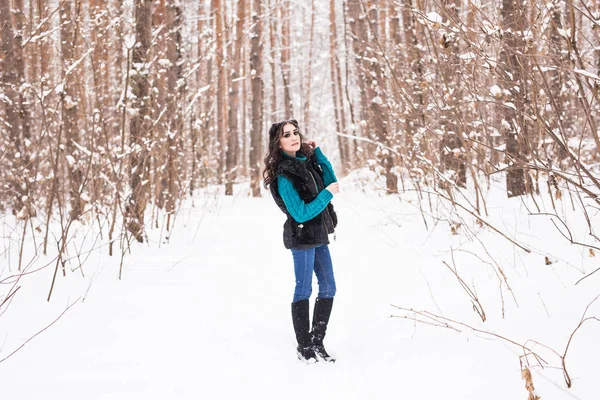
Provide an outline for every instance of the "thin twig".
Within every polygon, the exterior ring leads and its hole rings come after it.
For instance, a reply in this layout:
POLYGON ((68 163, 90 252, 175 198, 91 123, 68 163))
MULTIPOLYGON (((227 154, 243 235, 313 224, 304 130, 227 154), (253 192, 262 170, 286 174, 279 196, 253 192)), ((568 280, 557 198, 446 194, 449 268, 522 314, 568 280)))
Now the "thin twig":
POLYGON ((28 339, 23 343, 20 346, 7 356, 1 359, 0 358, 0 363, 4 362, 6 360, 12 356, 21 349, 28 343, 33 339, 53 325, 74 305, 82 298, 80 297, 65 308, 61 314, 54 320, 48 325, 28 339))

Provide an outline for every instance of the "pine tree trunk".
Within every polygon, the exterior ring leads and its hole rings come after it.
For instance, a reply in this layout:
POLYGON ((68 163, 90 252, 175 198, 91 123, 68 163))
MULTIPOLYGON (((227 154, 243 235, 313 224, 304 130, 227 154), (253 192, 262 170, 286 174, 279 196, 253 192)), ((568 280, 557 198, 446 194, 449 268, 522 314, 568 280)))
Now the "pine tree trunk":
POLYGON ((167 44, 167 55, 169 62, 167 77, 168 92, 167 97, 167 114, 169 121, 166 145, 167 160, 166 169, 167 189, 166 210, 168 214, 167 223, 167 231, 170 227, 171 217, 175 212, 177 199, 179 198, 180 188, 179 181, 185 178, 180 167, 181 161, 179 155, 182 148, 182 130, 183 118, 181 114, 180 106, 184 91, 182 64, 182 11, 179 0, 169 0, 166 9, 166 24, 168 37, 167 44))
MULTIPOLYGON (((346 129, 344 115, 343 98, 341 88, 341 73, 338 60, 336 56, 337 26, 335 11, 335 0, 330 0, 330 26, 331 30, 330 35, 330 62, 331 84, 336 129, 336 133, 345 133, 346 129)), ((337 139, 340 156, 341 169, 342 176, 347 174, 349 164, 349 158, 348 154, 349 150, 346 144, 348 142, 343 137, 338 135, 337 139)))
MULTIPOLYGON (((423 68, 413 12, 413 0, 403 0, 402 9, 401 13, 403 22, 407 64, 411 83, 408 87, 410 95, 410 104, 405 105, 405 145, 407 149, 413 149, 413 137, 425 124, 425 100, 422 87, 420 85, 423 80, 423 68)), ((414 160, 415 154, 411 151, 411 159, 414 160)))
POLYGON ((358 114, 359 124, 361 126, 363 125, 362 121, 366 120, 368 114, 367 110, 368 104, 368 99, 366 95, 366 85, 363 73, 360 67, 362 58, 364 55, 366 44, 363 39, 366 37, 364 17, 361 14, 361 5, 360 0, 352 0, 346 2, 347 12, 347 19, 349 20, 349 24, 352 37, 352 49, 355 63, 357 67, 357 80, 360 97, 360 106, 358 114))
POLYGON ((290 12, 290 2, 284 1, 281 5, 281 22, 282 32, 281 36, 282 40, 281 45, 281 66, 283 82, 285 119, 294 117, 294 111, 290 93, 291 65, 291 32, 290 27, 291 23, 290 12))
MULTIPOLYGON (((97 137, 96 144, 106 149, 110 148, 110 140, 114 134, 115 125, 110 125, 106 122, 116 120, 117 114, 113 112, 110 89, 111 85, 109 73, 110 63, 108 59, 107 37, 110 31, 108 25, 109 20, 108 16, 105 12, 107 5, 104 0, 90 0, 89 6, 90 20, 90 32, 94 49, 91 56, 93 82, 94 89, 92 93, 95 112, 92 116, 94 137, 97 137)), ((100 176, 92 176, 91 203, 97 203, 103 194, 102 189, 105 184, 104 178, 100 176)))
POLYGON ((127 228, 139 242, 143 242, 144 232, 144 215, 148 200, 148 161, 149 151, 145 139, 151 139, 151 123, 150 119, 151 113, 149 108, 150 86, 148 79, 148 55, 151 43, 152 27, 152 0, 135 0, 135 19, 136 45, 133 49, 132 60, 132 66, 135 71, 131 77, 131 90, 134 97, 131 107, 134 113, 130 120, 130 144, 132 151, 130 158, 130 180, 131 194, 127 208, 127 228))
POLYGON ((310 132, 310 101, 311 93, 312 75, 313 53, 314 42, 315 10, 315 0, 311 1, 310 17, 311 23, 310 22, 309 45, 309 52, 308 59, 306 64, 307 74, 307 78, 305 94, 304 111, 304 132, 310 132))
POLYGON ((0 0, 0 21, 2 53, 0 60, 0 81, 4 94, 0 100, 4 103, 6 122, 2 124, 4 129, 8 129, 8 135, 11 146, 7 148, 5 156, 11 169, 10 173, 9 189, 16 195, 12 205, 14 214, 20 213, 23 208, 23 197, 25 193, 21 178, 23 166, 20 155, 24 150, 22 139, 22 125, 20 116, 19 97, 19 78, 16 67, 17 61, 16 57, 17 51, 16 45, 13 40, 15 33, 11 20, 11 13, 10 0, 0 0))
POLYGON ((80 158, 81 154, 75 143, 79 143, 78 120, 77 116, 80 100, 76 84, 76 69, 72 68, 76 60, 76 50, 79 20, 79 13, 80 3, 63 2, 60 13, 60 24, 61 49, 63 66, 62 74, 64 85, 61 92, 62 118, 62 123, 65 140, 65 155, 69 178, 69 192, 71 208, 70 215, 71 219, 78 219, 83 211, 83 202, 81 196, 83 180, 83 172, 80 167, 80 158), (70 8, 74 5, 75 9, 70 8))
POLYGON ((215 20, 216 59, 217 71, 217 132, 219 153, 218 154, 218 179, 219 183, 223 183, 227 145, 227 117, 225 108, 226 104, 227 91, 226 84, 226 64, 224 43, 225 39, 223 22, 225 10, 225 7, 221 5, 221 0, 212 0, 212 7, 215 20))
POLYGON ((520 33, 525 31, 527 18, 522 5, 516 0, 504 0, 501 12, 504 24, 504 48, 501 54, 501 59, 505 67, 503 87, 509 91, 514 100, 515 108, 503 107, 504 119, 503 123, 504 135, 506 143, 506 162, 509 166, 507 173, 507 191, 508 197, 519 196, 526 193, 525 177, 523 167, 523 151, 518 137, 527 135, 524 118, 523 101, 524 86, 523 65, 527 64, 524 56, 525 46, 520 33))
MULTIPOLYGON (((169 172, 167 167, 168 153, 169 120, 171 116, 169 107, 171 91, 168 85, 168 66, 162 63, 154 63, 150 80, 152 82, 153 92, 150 97, 151 104, 150 108, 153 122, 153 140, 155 144, 150 155, 148 167, 153 181, 153 190, 156 208, 164 209, 168 196, 168 176, 169 172)), ((160 60, 168 59, 167 50, 167 43, 170 39, 166 19, 166 11, 165 0, 155 0, 152 15, 152 25, 157 33, 157 38, 150 51, 154 57, 160 60)))
POLYGON ((276 12, 278 8, 277 5, 276 0, 270 0, 276 3, 274 3, 269 5, 272 10, 271 14, 269 17, 269 31, 270 57, 268 57, 271 73, 271 111, 270 115, 271 119, 275 118, 279 119, 280 114, 277 109, 278 106, 277 101, 276 68, 276 55, 281 52, 277 51, 276 38, 276 12))
MULTIPOLYGON (((242 82, 242 108, 241 137, 242 141, 241 146, 241 157, 242 175, 245 177, 249 176, 249 164, 247 147, 248 149, 248 131, 247 127, 248 117, 248 104, 250 103, 248 93, 249 78, 247 80, 249 63, 247 55, 248 51, 248 46, 244 45, 242 49, 242 75, 244 78, 242 82)), ((249 10, 246 9, 245 19, 248 20, 249 10)))
POLYGON ((253 197, 260 197, 260 191, 261 179, 260 172, 261 166, 262 142, 261 138, 263 117, 262 111, 263 105, 263 60, 261 40, 262 32, 262 22, 260 16, 262 15, 261 0, 253 0, 251 47, 250 67, 251 71, 252 103, 252 123, 249 164, 250 162, 251 188, 253 197))
POLYGON ((239 163, 239 129, 238 129, 240 97, 240 87, 244 81, 239 79, 243 61, 241 55, 241 51, 244 43, 245 9, 245 1, 240 1, 237 7, 236 28, 234 46, 233 66, 231 75, 230 94, 229 99, 230 103, 229 112, 229 123, 228 148, 226 156, 226 195, 233 195, 233 187, 237 174, 237 167, 239 163))
MULTIPOLYGON (((466 176, 465 149, 462 142, 461 128, 457 122, 460 118, 459 100, 462 100, 460 78, 459 72, 460 60, 458 56, 460 50, 458 41, 443 36, 441 40, 439 57, 441 61, 441 73, 443 80, 444 105, 440 126, 443 133, 440 145, 441 172, 450 171, 452 176, 447 177, 453 180, 459 187, 466 187, 466 176)), ((449 26, 455 26, 460 17, 460 0, 442 0, 443 12, 445 23, 449 26)), ((442 180, 441 185, 446 187, 446 181, 442 180)))
POLYGON ((210 145, 209 137, 210 103, 213 91, 213 86, 209 84, 212 78, 212 62, 207 55, 207 46, 209 41, 205 34, 206 26, 210 27, 208 15, 205 4, 200 1, 198 11, 198 20, 197 24, 198 32, 198 48, 197 48, 200 66, 197 70, 197 85, 201 88, 208 85, 208 89, 205 93, 204 100, 200 99, 199 104, 199 116, 196 124, 197 138, 197 152, 198 168, 192 172, 197 174, 197 178, 200 187, 206 186, 208 177, 208 173, 210 145))
POLYGON ((379 34, 379 24, 377 11, 376 7, 363 8, 364 2, 360 0, 352 0, 347 3, 354 18, 359 20, 353 24, 355 40, 355 55, 357 59, 359 75, 359 81, 364 81, 364 93, 361 97, 362 105, 368 117, 367 127, 369 131, 368 137, 378 143, 376 153, 379 163, 383 168, 385 176, 387 193, 398 193, 397 177, 394 173, 394 158, 388 149, 392 144, 388 129, 388 112, 383 89, 386 83, 384 69, 380 55, 372 49, 378 48, 378 44, 373 41, 378 40, 384 41, 386 33, 379 34), (373 38, 372 42, 369 37, 369 29, 373 38))
MULTIPOLYGON (((25 57, 27 53, 23 47, 23 33, 26 32, 26 22, 24 4, 23 0, 15 0, 14 2, 16 33, 14 38, 15 48, 21 50, 16 52, 16 62, 14 66, 16 70, 17 78, 20 86, 26 83, 26 68, 25 57)), ((31 115, 28 103, 30 102, 24 90, 19 90, 19 114, 22 126, 22 136, 25 143, 31 142, 31 123, 32 125, 31 115)), ((29 172, 31 168, 30 151, 25 144, 21 158, 24 166, 25 165, 23 179, 28 186, 30 173, 29 172)), ((26 187, 25 194, 30 193, 26 187)))
MULTIPOLYGON (((562 22, 562 12, 559 0, 551 0, 546 5, 549 9, 551 21, 549 25, 549 32, 550 46, 548 46, 549 55, 552 65, 557 67, 547 72, 548 78, 547 80, 550 90, 548 94, 553 99, 548 99, 552 105, 551 119, 549 117, 550 129, 555 130, 559 128, 562 132, 566 134, 564 125, 568 121, 569 117, 565 112, 562 89, 564 82, 564 75, 562 72, 565 67, 563 52, 564 48, 564 39, 560 36, 559 29, 563 29, 562 22)), ((556 145, 555 147, 559 163, 566 161, 568 156, 562 147, 556 145)))

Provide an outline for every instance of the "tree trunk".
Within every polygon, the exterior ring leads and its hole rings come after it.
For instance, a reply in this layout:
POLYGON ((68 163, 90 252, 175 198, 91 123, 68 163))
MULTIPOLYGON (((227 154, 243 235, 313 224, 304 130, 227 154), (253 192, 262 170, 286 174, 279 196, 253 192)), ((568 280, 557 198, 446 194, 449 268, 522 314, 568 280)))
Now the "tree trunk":
POLYGON ((304 110, 304 131, 309 132, 311 127, 310 124, 310 101, 311 93, 312 75, 313 53, 314 42, 315 8, 315 0, 311 0, 311 6, 309 42, 309 52, 308 59, 306 64, 307 74, 307 78, 305 95, 304 110))
POLYGON ((179 0, 169 0, 166 9, 166 24, 168 37, 167 44, 167 55, 169 62, 167 77, 168 92, 167 97, 167 113, 169 120, 169 125, 166 143, 167 162, 166 166, 167 176, 167 189, 166 210, 168 215, 167 222, 167 230, 169 230, 171 217, 175 212, 177 199, 179 198, 180 189, 179 180, 185 178, 180 167, 180 152, 182 148, 182 130, 183 118, 181 114, 181 101, 185 87, 183 82, 182 59, 182 11, 179 0))
MULTIPOLYGON (((15 49, 22 49, 15 54, 16 59, 15 68, 19 85, 26 84, 26 68, 25 57, 27 53, 23 47, 23 33, 26 32, 26 22, 24 4, 23 0, 15 0, 14 3, 15 14, 16 32, 14 39, 15 49)), ((23 175, 23 179, 26 185, 29 185, 29 180, 31 167, 30 152, 27 143, 31 142, 31 115, 28 103, 30 101, 24 90, 19 90, 19 114, 22 126, 22 135, 24 142, 23 152, 21 155, 22 162, 24 166, 23 175)), ((25 190, 26 195, 30 192, 27 187, 25 190)))
POLYGON ((277 101, 276 68, 277 63, 276 62, 279 51, 277 50, 276 39, 277 32, 275 23, 277 19, 276 12, 278 8, 277 4, 277 0, 269 0, 274 3, 268 5, 272 9, 268 22, 270 53, 270 57, 268 57, 271 73, 271 106, 270 119, 280 119, 280 114, 277 109, 278 106, 277 101))
MULTIPOLYGON (((425 98, 421 84, 423 81, 424 68, 415 23, 413 12, 413 0, 403 0, 402 9, 401 13, 403 22, 407 64, 408 64, 408 73, 412 84, 408 85, 409 97, 409 104, 405 105, 404 111, 405 115, 405 139, 404 143, 407 149, 413 149, 413 137, 425 124, 425 98)), ((414 160, 415 152, 411 150, 410 158, 414 160)))
MULTIPOLYGON (((241 137, 242 141, 241 146, 241 155, 242 175, 246 177, 249 176, 248 146, 248 131, 247 127, 248 117, 247 119, 248 111, 248 103, 250 103, 248 93, 249 80, 248 77, 249 63, 247 55, 249 51, 248 47, 246 44, 242 49, 242 75, 244 78, 242 82, 242 114, 241 137)), ((245 20, 249 20, 249 6, 244 15, 245 20)))
MULTIPOLYGON (((97 137, 96 144, 106 149, 110 149, 116 126, 107 124, 107 121, 116 121, 116 114, 113 110, 110 87, 111 89, 111 85, 109 73, 110 63, 108 59, 108 54, 107 37, 110 31, 108 14, 105 11, 107 5, 104 0, 91 0, 89 4, 90 22, 90 32, 94 49, 91 56, 93 83, 94 88, 93 93, 93 98, 94 107, 97 112, 92 113, 93 131, 93 137, 97 137)), ((91 192, 91 203, 97 203, 103 194, 102 189, 105 184, 105 179, 100 176, 92 176, 93 181, 91 192)), ((120 71, 117 66, 116 71, 120 71)))
POLYGON ((225 164, 225 160, 227 148, 227 117, 225 108, 226 104, 227 91, 226 84, 226 65, 224 41, 224 28, 223 23, 225 7, 221 5, 221 0, 212 0, 212 7, 215 20, 216 59, 217 69, 217 132, 219 153, 218 154, 218 179, 219 183, 223 183, 225 164))
POLYGON ((352 49, 357 70, 357 80, 360 97, 360 106, 358 114, 359 125, 365 125, 361 122, 367 118, 367 108, 368 100, 366 96, 366 84, 363 78, 360 66, 366 44, 364 41, 365 34, 363 32, 360 36, 358 32, 366 30, 364 22, 365 17, 361 15, 361 5, 360 0, 353 0, 346 3, 347 11, 347 19, 349 20, 350 30, 352 38, 352 49))
MULTIPOLYGON (((560 35, 559 30, 563 28, 561 19, 562 13, 559 0, 551 0, 545 6, 549 8, 550 16, 549 33, 548 33, 551 45, 547 47, 549 52, 548 56, 551 62, 556 68, 548 71, 548 85, 550 89, 548 102, 553 102, 552 112, 549 118, 550 129, 555 130, 559 128, 565 135, 564 125, 568 120, 570 116, 566 115, 562 90, 564 83, 564 75, 562 71, 569 67, 564 65, 564 58, 563 54, 564 48, 564 39, 560 35)), ((562 147, 555 145, 557 161, 561 164, 567 160, 568 156, 562 147)))
POLYGON ((281 5, 281 18, 280 18, 282 30, 281 39, 282 37, 281 50, 281 66, 283 82, 284 96, 284 107, 285 113, 284 118, 287 119, 295 116, 290 92, 291 66, 291 32, 290 27, 291 23, 290 12, 290 1, 284 1, 281 5))
MULTIPOLYGON (((337 27, 335 11, 335 0, 330 0, 330 29, 331 31, 329 36, 330 40, 330 63, 331 83, 332 95, 335 119, 336 134, 343 133, 346 131, 344 115, 343 98, 341 88, 341 73, 338 61, 336 55, 337 27)), ((340 156, 341 169, 342 176, 347 173, 349 166, 349 160, 347 142, 343 137, 338 135, 337 139, 340 156)))
POLYGON ((197 136, 197 158, 198 166, 192 173, 197 174, 197 179, 200 187, 205 186, 208 178, 210 142, 209 141, 210 102, 213 91, 213 86, 209 84, 212 78, 212 60, 207 56, 210 39, 206 37, 207 27, 210 28, 209 12, 207 11, 205 3, 200 1, 198 11, 198 20, 197 25, 198 33, 198 45, 197 49, 200 66, 197 70, 197 86, 201 88, 208 85, 208 90, 205 92, 204 101, 199 100, 199 108, 195 131, 197 136))
POLYGON ((168 197, 168 170, 167 166, 168 152, 169 121, 171 117, 169 106, 171 91, 168 87, 168 71, 170 67, 164 60, 168 59, 167 48, 170 38, 166 20, 166 11, 165 0, 155 0, 152 15, 152 25, 157 37, 150 50, 152 57, 162 61, 157 63, 152 63, 154 67, 151 71, 152 91, 150 97, 150 110, 153 122, 152 134, 154 145, 148 160, 148 167, 153 183, 153 188, 148 187, 154 194, 155 206, 163 210, 168 197))
MULTIPOLYGON (((458 55, 460 50, 458 40, 453 37, 441 37, 439 58, 441 62, 442 87, 444 104, 440 126, 443 133, 440 145, 440 155, 441 163, 440 168, 442 172, 450 172, 447 178, 452 180, 460 187, 466 188, 466 178, 465 149, 463 145, 461 133, 462 128, 457 122, 460 118, 460 112, 459 103, 462 99, 460 85, 461 76, 459 71, 460 61, 458 55)), ((446 25, 453 27, 460 19, 460 0, 443 0, 443 13, 446 25)), ((442 187, 446 187, 446 181, 441 180, 442 187)))
POLYGON ((233 187, 237 174, 237 167, 239 163, 239 132, 238 125, 239 117, 238 112, 239 108, 240 86, 243 85, 243 80, 240 80, 240 71, 243 67, 243 62, 241 52, 244 42, 245 10, 245 1, 238 2, 236 22, 236 32, 234 44, 233 69, 232 67, 229 102, 230 100, 229 115, 229 124, 228 149, 226 156, 226 195, 233 195, 233 187))
POLYGON ((502 124, 506 143, 506 162, 509 166, 507 173, 507 193, 508 197, 518 196, 526 193, 525 176, 523 168, 524 160, 520 137, 525 137, 527 133, 524 117, 524 108, 523 95, 525 87, 523 66, 527 63, 524 54, 526 45, 520 33, 525 31, 527 18, 525 11, 518 0, 504 0, 501 12, 504 24, 504 44, 501 59, 505 68, 503 85, 505 89, 509 91, 514 102, 515 108, 503 106, 504 119, 502 124))
POLYGON ((12 206, 15 215, 21 212, 24 206, 23 199, 25 195, 24 184, 21 178, 23 166, 21 156, 24 152, 22 137, 22 124, 20 116, 19 97, 19 78, 16 66, 17 62, 16 55, 18 51, 14 41, 15 33, 11 20, 11 13, 10 0, 0 0, 0 23, 2 42, 2 57, 0 57, 0 81, 4 96, 0 99, 4 104, 6 120, 1 126, 8 131, 9 142, 12 146, 8 146, 5 156, 11 169, 10 173, 9 189, 15 196, 12 206))
POLYGON ((76 71, 74 67, 76 60, 76 50, 79 20, 80 3, 78 1, 73 4, 69 2, 63 2, 60 12, 60 27, 61 49, 63 66, 62 75, 64 85, 61 92, 62 118, 63 130, 65 138, 65 154, 69 180, 69 191, 71 208, 70 215, 71 219, 78 219, 83 211, 84 204, 81 196, 83 180, 83 172, 80 166, 81 153, 75 143, 79 143, 78 120, 77 116, 80 100, 76 84, 76 71), (71 9, 71 5, 75 6, 75 10, 71 9))
MULTIPOLYGON (((385 176, 387 193, 397 193, 397 177, 394 173, 394 162, 393 157, 389 149, 392 144, 388 129, 388 113, 384 90, 386 83, 383 62, 375 48, 379 48, 381 42, 377 43, 379 32, 379 25, 377 9, 373 7, 361 10, 361 6, 365 6, 363 0, 353 0, 348 2, 352 18, 358 21, 353 23, 355 42, 355 54, 357 60, 359 75, 359 81, 364 81, 364 93, 361 97, 363 110, 365 109, 368 120, 367 126, 369 130, 368 137, 377 143, 376 155, 380 164, 383 168, 385 176), (373 40, 368 37, 370 29, 373 40)), ((385 39, 385 34, 381 34, 381 40, 385 39)))
POLYGON ((151 127, 149 103, 150 89, 148 78, 148 55, 150 47, 152 34, 152 0, 135 0, 135 19, 136 45, 133 49, 132 60, 132 65, 135 71, 131 77, 131 90, 134 97, 132 101, 132 110, 134 114, 130 120, 130 145, 132 149, 130 160, 130 180, 131 194, 127 208, 127 228, 139 242, 143 242, 144 232, 144 215, 148 200, 148 157, 149 153, 147 140, 151 138, 151 127))
POLYGON ((260 173, 261 167, 262 126, 263 118, 262 110, 263 106, 263 78, 262 37, 262 22, 260 17, 262 13, 261 6, 261 0, 253 0, 251 47, 250 67, 252 84, 252 123, 249 164, 250 162, 251 188, 253 197, 258 197, 261 195, 260 191, 261 177, 260 173))

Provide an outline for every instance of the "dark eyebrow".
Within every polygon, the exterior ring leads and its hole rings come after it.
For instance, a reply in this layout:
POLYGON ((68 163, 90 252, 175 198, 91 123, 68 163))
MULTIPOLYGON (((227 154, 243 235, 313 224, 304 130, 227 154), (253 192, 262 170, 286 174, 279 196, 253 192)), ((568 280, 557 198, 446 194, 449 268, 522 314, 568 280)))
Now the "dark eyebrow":
POLYGON ((284 129, 284 134, 286 133, 290 133, 296 131, 297 133, 298 129, 296 128, 292 129, 294 130, 288 131, 290 130, 286 131, 284 129))

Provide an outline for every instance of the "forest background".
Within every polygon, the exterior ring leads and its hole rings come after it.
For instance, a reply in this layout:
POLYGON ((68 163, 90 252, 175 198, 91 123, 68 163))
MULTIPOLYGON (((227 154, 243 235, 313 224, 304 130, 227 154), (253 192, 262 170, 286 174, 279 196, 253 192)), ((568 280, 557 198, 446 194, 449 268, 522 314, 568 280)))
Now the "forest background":
MULTIPOLYGON (((443 200, 503 237, 506 233, 487 222, 487 195, 492 177, 503 176, 506 197, 530 197, 537 213, 553 217, 566 242, 593 252, 599 244, 591 219, 598 209, 600 186, 598 171, 600 76, 600 0, 545 1, 489 0, 360 0, 302 1, 266 0, 241 1, 219 0, 0 0, 0 183, 0 211, 17 217, 21 250, 28 235, 42 234, 44 240, 36 245, 42 255, 55 246, 54 278, 66 273, 65 262, 75 226, 96 224, 106 235, 111 256, 116 243, 122 260, 132 242, 144 242, 151 227, 172 228, 181 201, 207 185, 223 185, 227 195, 233 194, 236 183, 249 182, 249 194, 261 196, 261 172, 269 125, 285 118, 297 118, 304 134, 326 147, 340 177, 365 167, 384 178, 380 190, 391 196, 406 191, 417 191, 422 213, 434 199, 443 200), (583 219, 586 242, 576 240, 553 203, 564 198, 583 219), (543 192, 552 201, 548 210, 535 202, 543 192)), ((0 312, 9 305, 19 287, 12 284, 0 300, 0 312)), ((21 252, 10 268, 20 273, 28 263, 21 252)), ((449 222, 453 233, 462 226, 459 220, 449 222)))
POLYGON ((253 196, 260 196, 261 169, 269 123, 287 118, 297 118, 306 136, 319 138, 327 145, 341 175, 365 165, 386 176, 386 192, 395 194, 399 188, 427 186, 455 201, 454 191, 472 181, 477 194, 473 212, 485 212, 481 188, 492 174, 505 173, 508 197, 553 190, 560 196, 561 187, 595 198, 600 185, 593 173, 599 143, 597 109, 600 60, 599 2, 554 0, 545 2, 440 0, 295 2, 285 1, 100 1, 1 0, 0 7, 2 43, 0 119, 2 134, 0 207, 27 222, 36 215, 47 238, 50 219, 59 215, 66 239, 71 221, 108 219, 111 239, 118 219, 135 239, 143 241, 148 209, 164 209, 170 217, 182 197, 209 183, 224 184, 231 195, 234 182, 250 180, 253 196))

